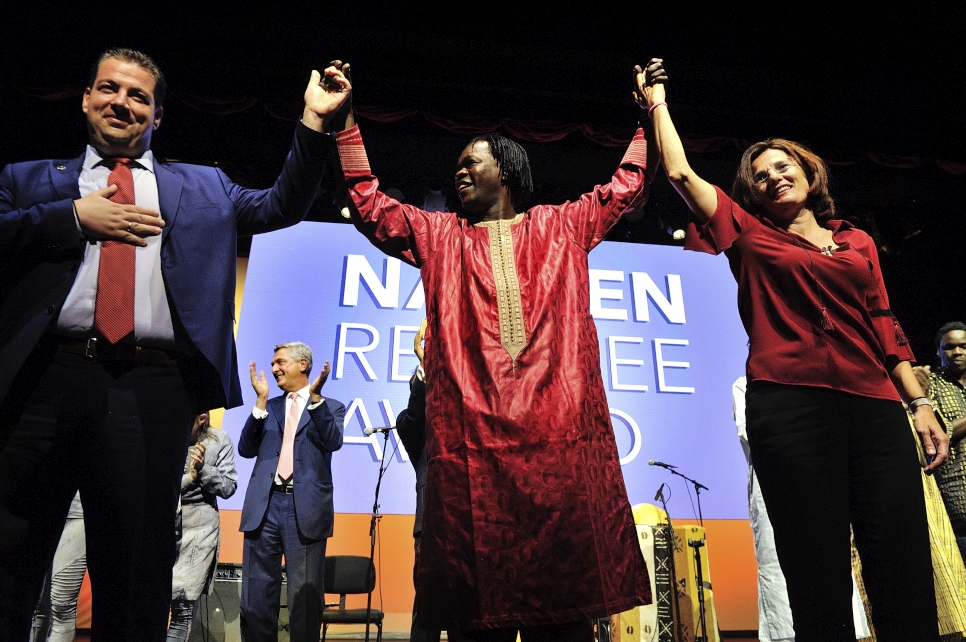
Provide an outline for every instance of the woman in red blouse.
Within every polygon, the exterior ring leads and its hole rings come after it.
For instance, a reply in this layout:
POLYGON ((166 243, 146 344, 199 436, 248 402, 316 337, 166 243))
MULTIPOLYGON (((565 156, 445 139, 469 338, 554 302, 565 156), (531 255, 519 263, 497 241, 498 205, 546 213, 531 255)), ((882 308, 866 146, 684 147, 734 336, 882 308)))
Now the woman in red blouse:
POLYGON ((849 528, 851 524, 861 557, 878 640, 939 640, 926 516, 916 450, 900 398, 910 404, 916 429, 931 460, 925 471, 930 474, 947 458, 948 442, 911 369, 912 351, 889 306, 874 244, 867 234, 835 218, 824 161, 799 144, 778 138, 753 144, 743 155, 731 196, 693 174, 669 115, 664 84, 667 79, 661 59, 651 59, 635 97, 648 110, 668 178, 693 211, 685 248, 727 256, 738 285, 738 308, 749 337, 747 427, 753 462, 774 529, 779 559, 787 582, 797 641, 854 640, 851 610, 849 528))

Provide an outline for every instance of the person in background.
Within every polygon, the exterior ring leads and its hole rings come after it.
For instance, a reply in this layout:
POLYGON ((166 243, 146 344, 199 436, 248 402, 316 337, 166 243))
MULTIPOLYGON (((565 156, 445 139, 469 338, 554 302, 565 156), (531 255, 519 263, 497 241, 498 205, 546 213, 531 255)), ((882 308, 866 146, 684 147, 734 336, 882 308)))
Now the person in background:
POLYGON ((936 346, 941 368, 933 373, 928 365, 915 368, 917 378, 935 406, 937 414, 943 421, 950 441, 950 459, 937 470, 936 476, 961 552, 966 556, 966 449, 962 440, 966 433, 966 324, 957 321, 944 324, 936 334, 936 346))
POLYGON ((166 642, 185 642, 188 637, 195 604, 199 596, 211 594, 220 543, 220 520, 217 498, 228 499, 234 494, 238 477, 234 461, 234 450, 228 434, 211 426, 209 411, 196 416, 192 429, 189 449, 181 484, 181 498, 178 522, 180 537, 178 551, 173 570, 171 613, 166 642))
POLYGON ((250 362, 250 377, 257 401, 241 432, 237 451, 244 458, 258 457, 246 493, 239 529, 244 533, 242 588, 240 607, 241 635, 246 642, 273 642, 277 639, 283 554, 285 558, 290 639, 294 642, 318 642, 324 605, 324 567, 327 538, 333 534, 334 509, 331 455, 342 447, 345 406, 340 402, 320 395, 331 369, 327 360, 318 376, 309 383, 313 362, 312 350, 301 341, 276 345, 270 371, 283 395, 268 400, 269 388, 264 372, 256 373, 255 361, 250 362))
MULTIPOLYGON (((414 338, 414 351, 419 359, 419 365, 410 380, 410 395, 407 407, 397 416, 395 427, 404 446, 415 471, 416 479, 416 504, 413 534, 415 547, 414 582, 418 572, 420 541, 422 532, 427 470, 425 402, 426 387, 424 370, 422 365, 425 355, 422 343, 426 326, 425 318, 414 338)), ((416 608, 414 603, 410 642, 439 642, 441 630, 424 630, 418 625, 416 608)))
POLYGON ((34 614, 30 642, 71 642, 75 639, 78 599, 87 567, 83 506, 78 491, 72 501, 61 537, 53 556, 50 568, 44 582, 44 589, 34 614))
POLYGON ((938 627, 926 511, 918 456, 901 400, 908 401, 932 474, 947 458, 948 441, 912 370, 913 352, 891 311, 872 238, 835 217, 824 161, 798 143, 773 138, 751 145, 742 156, 731 197, 699 177, 689 165, 671 118, 665 90, 667 76, 660 59, 652 59, 638 77, 637 100, 648 111, 668 178, 694 214, 687 230, 686 249, 726 255, 738 285, 738 309, 750 341, 747 365, 747 431, 753 464, 774 530, 777 553, 786 580, 797 642, 854 641, 849 524, 865 569, 864 576, 879 642, 937 641, 938 627))

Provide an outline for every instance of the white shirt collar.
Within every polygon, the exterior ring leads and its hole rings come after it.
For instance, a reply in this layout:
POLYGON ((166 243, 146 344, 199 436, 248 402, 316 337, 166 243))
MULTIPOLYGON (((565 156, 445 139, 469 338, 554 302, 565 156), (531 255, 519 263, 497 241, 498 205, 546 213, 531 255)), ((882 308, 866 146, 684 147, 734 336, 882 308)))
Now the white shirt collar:
MULTIPOLYGON (((310 386, 307 385, 303 388, 295 392, 302 401, 307 401, 309 397, 310 386)), ((286 392, 287 399, 291 393, 286 392)))
MULTIPOLYGON (((88 144, 83 163, 83 168, 89 170, 95 168, 105 157, 100 154, 97 150, 88 144)), ((144 152, 141 156, 135 159, 138 163, 141 169, 154 173, 154 159, 153 152, 149 149, 144 152)))

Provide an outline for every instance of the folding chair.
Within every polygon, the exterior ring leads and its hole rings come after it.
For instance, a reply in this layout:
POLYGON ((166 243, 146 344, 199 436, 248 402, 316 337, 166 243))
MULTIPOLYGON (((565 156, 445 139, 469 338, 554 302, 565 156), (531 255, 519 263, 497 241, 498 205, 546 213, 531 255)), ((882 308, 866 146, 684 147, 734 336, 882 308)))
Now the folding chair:
POLYGON ((369 618, 367 622, 365 608, 349 609, 345 608, 347 594, 370 594, 374 588, 376 580, 374 567, 368 557, 356 556, 326 556, 325 561, 324 580, 325 594, 339 594, 339 605, 327 605, 322 614, 323 628, 322 641, 325 642, 327 629, 330 624, 364 624, 368 627, 371 622, 377 625, 377 642, 381 642, 384 613, 374 608, 370 610, 369 618))

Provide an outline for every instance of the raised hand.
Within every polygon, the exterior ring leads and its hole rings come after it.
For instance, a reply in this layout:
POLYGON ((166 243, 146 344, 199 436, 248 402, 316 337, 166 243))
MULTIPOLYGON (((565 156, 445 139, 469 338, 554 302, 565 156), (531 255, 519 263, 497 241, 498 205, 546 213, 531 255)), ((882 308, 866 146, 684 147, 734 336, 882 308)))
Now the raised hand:
POLYGON ((637 90, 633 92, 634 99, 642 109, 648 109, 655 105, 665 101, 666 94, 664 84, 668 82, 668 78, 663 66, 663 60, 658 58, 652 58, 643 70, 638 64, 634 67, 637 90))
POLYGON ((116 203, 108 198, 117 191, 117 185, 111 185, 91 192, 74 202, 79 223, 85 236, 98 240, 107 239, 121 241, 137 246, 145 246, 147 242, 144 237, 159 235, 165 223, 156 210, 131 204, 116 203))
POLYGON ((304 94, 305 108, 303 114, 303 123, 316 131, 325 131, 337 114, 343 114, 342 109, 351 99, 352 86, 348 79, 349 64, 336 60, 320 74, 317 70, 313 70, 307 87, 304 94))
POLYGON ((254 361, 250 361, 250 376, 252 386, 257 396, 256 403, 256 407, 264 410, 267 404, 269 390, 269 386, 265 375, 263 371, 256 372, 256 365, 254 361))
POLYGON ((320 392, 326 381, 330 373, 330 364, 328 360, 326 360, 319 375, 310 385, 310 403, 317 403, 322 399, 320 392))
POLYGON ((414 351, 419 360, 421 366, 423 364, 425 352, 423 345, 423 340, 427 324, 426 319, 423 319, 414 339, 414 351))

